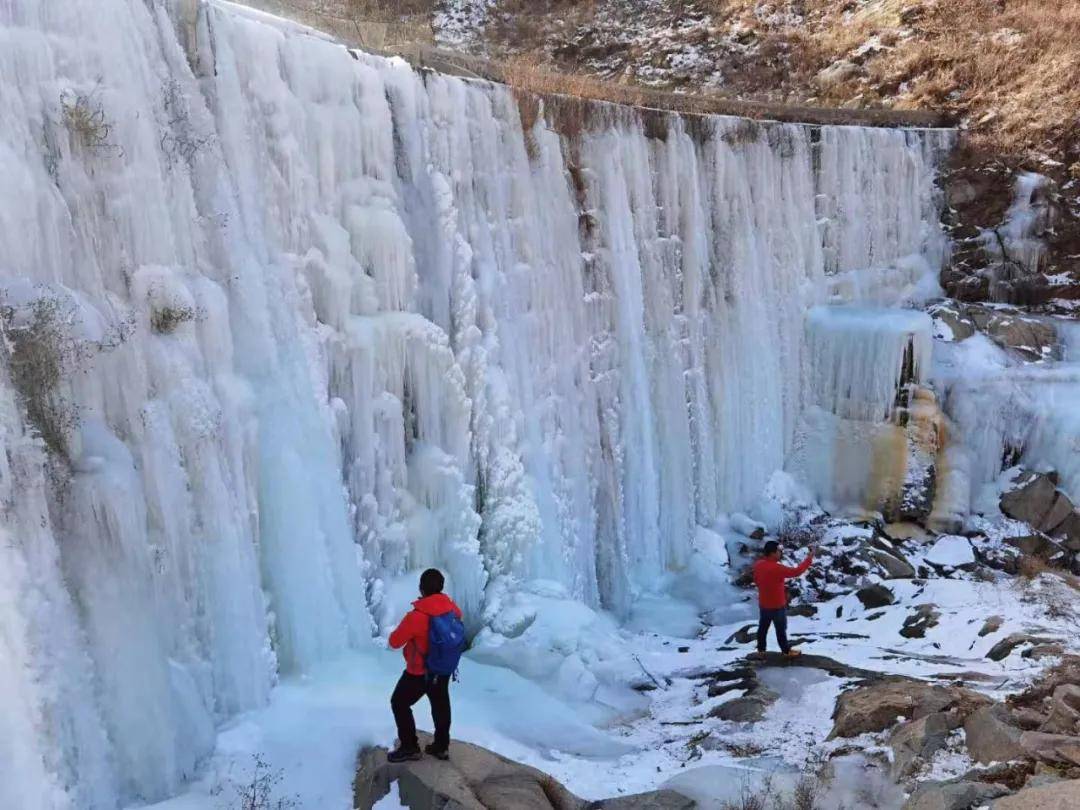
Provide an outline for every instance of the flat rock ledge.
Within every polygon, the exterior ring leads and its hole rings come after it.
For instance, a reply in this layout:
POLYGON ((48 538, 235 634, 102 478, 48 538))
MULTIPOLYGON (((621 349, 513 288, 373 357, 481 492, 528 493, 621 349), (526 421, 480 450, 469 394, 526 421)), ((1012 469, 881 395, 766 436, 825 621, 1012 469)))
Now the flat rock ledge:
MULTIPOLYGON (((416 762, 393 764, 388 762, 386 748, 369 746, 359 752, 354 787, 354 810, 369 810, 397 784, 401 802, 411 810, 695 810, 697 803, 675 791, 665 790, 595 801, 582 800, 548 774, 468 743, 451 742, 449 762, 427 756, 416 762)), ((431 740, 421 739, 422 746, 431 740)))

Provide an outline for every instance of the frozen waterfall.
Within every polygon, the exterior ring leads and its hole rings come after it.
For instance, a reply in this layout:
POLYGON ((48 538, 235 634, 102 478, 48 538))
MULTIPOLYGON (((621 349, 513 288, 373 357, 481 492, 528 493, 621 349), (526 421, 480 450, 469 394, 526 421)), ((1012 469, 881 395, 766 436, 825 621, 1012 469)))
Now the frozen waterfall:
POLYGON ((635 593, 687 560, 698 525, 752 501, 788 455, 809 386, 804 314, 813 304, 862 294, 852 280, 864 272, 875 297, 908 294, 912 267, 935 268, 944 250, 933 179, 948 133, 797 126, 637 112, 600 104, 554 104, 522 119, 522 99, 499 86, 415 72, 402 62, 356 54, 310 31, 216 0, 10 0, 0 5, 0 275, 5 361, 0 369, 0 704, 0 806, 101 809, 174 793, 211 748, 220 721, 265 702, 279 672, 299 671, 370 639, 386 582, 421 565, 443 565, 475 628, 484 621, 485 594, 523 579, 554 579, 580 600, 624 616, 635 593))

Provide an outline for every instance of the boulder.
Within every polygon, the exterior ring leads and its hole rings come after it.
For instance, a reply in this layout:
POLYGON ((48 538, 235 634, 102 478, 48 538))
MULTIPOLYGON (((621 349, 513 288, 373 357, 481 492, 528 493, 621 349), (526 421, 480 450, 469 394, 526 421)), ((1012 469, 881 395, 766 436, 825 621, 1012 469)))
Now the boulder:
POLYGON ((1051 324, 1037 318, 1026 316, 1014 311, 989 310, 979 307, 967 307, 967 314, 986 335, 1002 348, 1028 360, 1037 360, 1051 357, 1058 342, 1056 330, 1051 324))
POLYGON ((753 723, 762 719, 766 711, 779 697, 777 693, 765 687, 759 685, 745 695, 726 702, 714 708, 709 712, 709 716, 728 721, 753 723))
POLYGON ((863 733, 883 731, 896 723, 898 718, 917 719, 939 712, 949 712, 951 722, 957 727, 975 710, 991 702, 985 696, 963 687, 932 684, 906 678, 887 678, 875 683, 863 685, 843 693, 838 697, 833 716, 834 724, 830 737, 852 737, 863 733))
POLYGON ((1061 492, 1057 492, 1053 503, 1049 510, 1040 523, 1036 528, 1043 532, 1051 532, 1061 526, 1074 510, 1074 505, 1068 496, 1061 492))
POLYGON ((1054 734, 1076 734, 1080 727, 1080 686, 1073 684, 1062 684, 1055 689, 1049 701, 1049 715, 1043 725, 1038 728, 1039 731, 1054 734))
POLYGON ((1026 758, 1028 752, 1020 743, 1021 736, 1024 732, 1018 727, 1007 709, 999 704, 982 707, 971 714, 964 723, 966 743, 969 753, 974 760, 981 763, 1000 762, 1026 758))
POLYGON ((974 550, 969 540, 965 537, 958 535, 942 535, 925 554, 926 561, 935 567, 950 568, 967 568, 973 566, 976 562, 974 550))
MULTIPOLYGON (((368 810, 389 793, 392 784, 397 783, 402 803, 411 810, 555 810, 692 810, 697 805, 694 801, 674 791, 664 790, 597 801, 589 801, 579 798, 550 776, 536 769, 510 760, 478 746, 455 741, 451 743, 449 762, 427 757, 415 762, 393 764, 387 761, 385 748, 366 747, 359 752, 354 789, 354 808, 368 810)), ((425 734, 422 743, 431 740, 425 734)))
POLYGON ((942 304, 931 308, 929 314, 933 316, 935 337, 945 341, 962 341, 974 334, 976 330, 976 326, 973 320, 961 311, 959 307, 948 304, 942 304))
POLYGON ((1080 510, 1074 508, 1054 530, 1053 535, 1060 540, 1065 547, 1071 551, 1080 551, 1080 510))
POLYGON ((883 607, 891 605, 895 602, 895 597, 891 590, 883 585, 877 584, 873 584, 860 589, 855 593, 865 609, 871 609, 883 607))
POLYGON ((1027 555, 1036 557, 1045 561, 1049 561, 1063 554, 1065 550, 1062 545, 1040 533, 1021 536, 1005 538, 1004 543, 1017 549, 1027 555))
POLYGON ((1013 480, 1012 488, 1002 494, 1000 502, 1001 511, 1009 517, 1026 522, 1034 526, 1040 525, 1054 505, 1057 496, 1056 483, 1050 476, 1026 470, 1013 480))
POLYGON ((1075 764, 1072 757, 1080 757, 1080 738, 1070 735, 1047 733, 1036 731, 1025 731, 1020 734, 1019 744, 1027 756, 1032 759, 1051 764, 1075 764))
POLYGON ((937 605, 929 604, 924 604, 916 607, 915 611, 906 618, 900 631, 900 635, 906 638, 924 638, 927 630, 938 625, 941 614, 935 609, 937 605))
POLYGON ((1026 788, 1013 795, 998 799, 992 806, 993 810, 1075 810, 1080 807, 1080 780, 1069 780, 1043 786, 1026 788))
POLYGON ((1002 661, 1018 647, 1024 645, 1031 645, 1053 643, 1055 640, 1026 633, 1014 633, 999 641, 988 651, 986 658, 995 661, 1002 661))
POLYGON ((816 80, 819 87, 826 91, 859 78, 865 74, 864 68, 849 60, 838 60, 817 73, 816 80))
POLYGON ((981 638, 985 636, 998 631, 1004 623, 1004 617, 998 615, 994 615, 987 618, 984 623, 978 634, 981 638))
POLYGON ((978 782, 957 781, 953 782, 930 782, 921 784, 903 806, 903 810, 969 810, 1008 793, 1007 789, 997 784, 978 782))
POLYGON ((902 779, 910 776, 920 761, 925 761, 944 746, 951 730, 950 719, 947 714, 938 712, 903 724, 894 730, 889 740, 889 744, 893 752, 892 775, 894 779, 902 779))
POLYGON ((910 579, 916 577, 916 572, 909 562, 896 552, 889 552, 879 549, 869 549, 868 551, 871 557, 883 570, 886 579, 910 579))

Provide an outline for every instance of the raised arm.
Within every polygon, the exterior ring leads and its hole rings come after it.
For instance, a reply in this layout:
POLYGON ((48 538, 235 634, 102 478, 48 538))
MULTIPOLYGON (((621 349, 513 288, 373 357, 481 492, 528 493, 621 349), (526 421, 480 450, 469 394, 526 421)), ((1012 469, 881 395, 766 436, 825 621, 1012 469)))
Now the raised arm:
POLYGON ((389 637, 389 644, 391 648, 398 649, 402 647, 420 633, 420 615, 415 611, 410 611, 403 619, 396 629, 392 631, 389 637))
POLYGON ((801 575, 807 571, 813 560, 813 553, 811 550, 802 563, 795 567, 791 567, 780 565, 779 567, 782 573, 785 578, 793 578, 801 575))

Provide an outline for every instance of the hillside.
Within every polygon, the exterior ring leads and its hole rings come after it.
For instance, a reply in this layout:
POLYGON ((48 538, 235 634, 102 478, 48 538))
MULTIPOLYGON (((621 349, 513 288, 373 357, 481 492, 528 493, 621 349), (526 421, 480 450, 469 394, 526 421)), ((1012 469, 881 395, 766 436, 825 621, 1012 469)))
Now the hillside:
POLYGON ((1080 112, 1080 47, 1080 6, 1067 0, 623 0, 409 0, 292 0, 287 4, 355 21, 407 21, 411 31, 428 31, 437 44, 511 64, 515 83, 534 89, 628 100, 633 87, 661 88, 681 93, 800 105, 942 111, 953 117, 964 134, 950 173, 950 223, 957 246, 953 261, 941 278, 948 294, 959 298, 1072 308, 1064 300, 1080 298, 1080 112), (1021 210, 1035 209, 1027 236, 1046 242, 1033 258, 1007 241, 1009 212, 1020 172, 1038 172, 1052 182, 1037 185, 1034 199, 1019 202, 1021 210))

